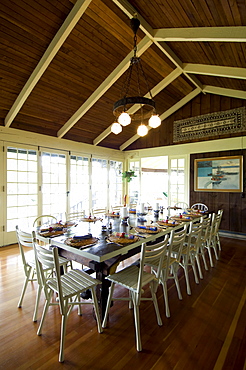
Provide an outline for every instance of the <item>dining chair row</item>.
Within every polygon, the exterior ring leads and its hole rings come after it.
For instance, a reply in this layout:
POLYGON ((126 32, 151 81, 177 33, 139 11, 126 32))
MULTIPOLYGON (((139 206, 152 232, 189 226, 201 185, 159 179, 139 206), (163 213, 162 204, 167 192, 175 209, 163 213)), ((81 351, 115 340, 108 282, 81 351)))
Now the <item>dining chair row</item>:
POLYGON ((184 224, 181 230, 177 231, 171 231, 170 235, 166 235, 163 241, 154 245, 150 245, 142 244, 141 254, 138 268, 135 264, 127 267, 107 277, 111 284, 110 292, 108 297, 105 315, 103 320, 102 327, 105 328, 110 324, 109 311, 111 306, 111 302, 121 300, 130 302, 129 308, 133 306, 135 327, 136 345, 137 352, 142 350, 140 328, 139 307, 141 302, 147 300, 151 300, 155 308, 158 325, 162 325, 162 322, 156 298, 158 284, 162 285, 166 317, 170 317, 167 283, 169 279, 174 279, 179 300, 183 300, 179 284, 178 273, 179 268, 183 268, 186 282, 187 294, 190 295, 191 291, 189 279, 189 266, 191 266, 194 274, 195 282, 199 284, 198 275, 196 269, 198 265, 199 277, 203 278, 200 260, 202 258, 206 270, 208 269, 204 252, 208 249, 210 262, 212 268, 213 264, 211 257, 211 249, 214 249, 216 259, 218 259, 218 255, 216 250, 219 245, 219 236, 218 231, 223 212, 218 210, 218 215, 214 214, 207 218, 201 217, 199 222, 192 222, 184 224), (115 284, 117 284, 129 290, 129 298, 114 296, 115 284), (142 289, 149 283, 151 297, 145 297, 145 290, 142 289), (146 266, 150 268, 150 272, 145 271, 146 266))

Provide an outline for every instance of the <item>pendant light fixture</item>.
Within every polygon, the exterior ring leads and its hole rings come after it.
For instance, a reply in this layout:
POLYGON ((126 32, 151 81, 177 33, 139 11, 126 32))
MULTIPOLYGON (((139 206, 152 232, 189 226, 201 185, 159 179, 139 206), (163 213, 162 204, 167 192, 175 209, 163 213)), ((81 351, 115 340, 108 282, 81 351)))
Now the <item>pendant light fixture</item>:
POLYGON ((117 119, 111 126, 111 132, 118 134, 122 131, 122 127, 129 125, 133 121, 140 122, 136 133, 140 136, 145 136, 148 132, 149 128, 156 128, 161 125, 161 120, 156 113, 155 105, 142 65, 140 57, 137 57, 137 37, 136 35, 140 25, 140 21, 135 16, 131 19, 130 24, 134 34, 134 41, 133 56, 130 60, 130 65, 127 71, 126 78, 122 90, 121 99, 115 102, 113 108, 113 113, 117 119), (138 107, 133 114, 128 113, 129 109, 134 105, 138 107), (129 91, 133 91, 137 91, 137 96, 129 96, 129 91), (145 92, 145 96, 141 95, 142 89, 142 85, 144 85, 145 92), (146 95, 151 97, 147 99, 146 95), (136 78, 133 80, 133 75, 136 78))

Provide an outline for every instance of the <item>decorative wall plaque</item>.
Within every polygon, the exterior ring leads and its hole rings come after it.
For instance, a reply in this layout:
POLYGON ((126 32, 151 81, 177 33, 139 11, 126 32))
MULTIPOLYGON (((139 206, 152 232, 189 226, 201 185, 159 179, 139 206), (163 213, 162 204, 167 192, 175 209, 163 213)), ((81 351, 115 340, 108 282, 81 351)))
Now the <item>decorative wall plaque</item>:
POLYGON ((212 137, 225 134, 231 134, 241 132, 246 130, 246 111, 244 106, 243 107, 230 110, 207 114, 182 120, 174 121, 174 133, 173 142, 189 141, 197 139, 203 139, 207 137, 212 137))

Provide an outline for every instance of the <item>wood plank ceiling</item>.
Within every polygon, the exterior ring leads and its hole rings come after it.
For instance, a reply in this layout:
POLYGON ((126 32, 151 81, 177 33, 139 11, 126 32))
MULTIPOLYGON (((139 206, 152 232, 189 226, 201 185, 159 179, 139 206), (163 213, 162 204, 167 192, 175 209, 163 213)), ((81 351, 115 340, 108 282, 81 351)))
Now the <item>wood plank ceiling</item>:
POLYGON ((142 27, 138 32, 138 54, 141 58, 144 70, 163 124, 168 116, 199 94, 207 93, 246 98, 246 2, 241 0, 160 0, 156 1, 134 0, 34 0, 2 0, 0 15, 1 26, 0 47, 0 124, 3 126, 106 147, 123 150, 140 137, 136 135, 136 126, 133 122, 118 135, 110 134, 110 126, 114 120, 112 109, 114 102, 118 100, 132 53, 133 43, 133 34, 128 21, 137 12, 142 27))

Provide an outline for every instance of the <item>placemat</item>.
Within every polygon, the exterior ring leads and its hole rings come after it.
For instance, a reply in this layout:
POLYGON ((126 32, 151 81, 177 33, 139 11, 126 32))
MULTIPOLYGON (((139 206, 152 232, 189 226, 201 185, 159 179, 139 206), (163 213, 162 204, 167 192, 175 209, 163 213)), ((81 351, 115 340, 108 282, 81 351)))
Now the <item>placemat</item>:
POLYGON ((65 244, 66 244, 73 247, 85 247, 89 245, 96 244, 98 242, 98 238, 94 237, 86 239, 80 240, 73 239, 73 237, 70 237, 65 240, 65 244))
POLYGON ((103 219, 99 218, 91 218, 87 217, 89 218, 82 218, 82 221, 87 222, 93 222, 100 221, 103 219))
POLYGON ((64 234, 64 230, 55 230, 51 231, 41 231, 37 233, 41 236, 48 237, 62 235, 64 234))
POLYGON ((173 222, 175 223, 162 221, 158 221, 156 222, 159 226, 172 227, 179 225, 179 222, 175 221, 173 222))
POLYGON ((108 243, 109 242, 113 242, 118 244, 122 244, 123 245, 133 243, 139 240, 139 238, 140 237, 136 236, 135 235, 133 239, 124 238, 113 235, 109 235, 107 238, 108 243))
MULTIPOLYGON (((157 228, 157 230, 144 229, 137 227, 134 229, 139 233, 155 234, 156 234, 162 231, 160 228, 157 228)), ((152 227, 151 225, 150 227, 152 227)))

